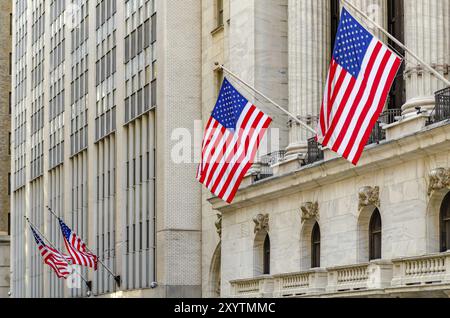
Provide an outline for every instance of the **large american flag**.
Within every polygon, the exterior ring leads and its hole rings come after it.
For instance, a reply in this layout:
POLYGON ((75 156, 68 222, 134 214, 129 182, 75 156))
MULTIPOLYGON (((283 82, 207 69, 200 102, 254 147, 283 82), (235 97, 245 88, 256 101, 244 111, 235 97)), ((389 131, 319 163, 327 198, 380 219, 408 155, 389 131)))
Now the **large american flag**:
POLYGON ((197 179, 203 184, 214 194, 228 203, 232 202, 244 177, 252 165, 261 141, 272 119, 261 111, 240 94, 225 78, 215 107, 206 127, 202 149, 202 161, 198 168, 197 179))
POLYGON ((356 165, 359 161, 365 146, 376 123, 386 103, 387 97, 396 75, 402 63, 402 59, 368 31, 344 8, 342 11, 330 68, 328 75, 321 112, 317 138, 320 143, 356 165))
POLYGON ((32 226, 30 225, 33 234, 36 242, 38 246, 39 251, 44 261, 44 263, 50 266, 59 278, 67 279, 72 272, 71 266, 69 262, 71 258, 67 255, 65 255, 54 249, 46 245, 44 242, 32 226))
POLYGON ((88 251, 86 245, 81 238, 80 238, 60 219, 59 221, 65 244, 66 247, 73 260, 73 264, 84 266, 97 270, 98 261, 98 257, 92 253, 88 251))

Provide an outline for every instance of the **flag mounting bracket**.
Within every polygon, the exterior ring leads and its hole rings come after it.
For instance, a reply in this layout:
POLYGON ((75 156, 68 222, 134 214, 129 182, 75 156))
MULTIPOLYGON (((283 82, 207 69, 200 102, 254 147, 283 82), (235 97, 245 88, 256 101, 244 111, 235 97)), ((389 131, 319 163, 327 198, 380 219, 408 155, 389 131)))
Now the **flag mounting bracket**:
POLYGON ((316 131, 312 128, 302 121, 296 116, 291 113, 260 91, 248 83, 246 82, 233 72, 218 62, 215 62, 216 69, 221 69, 231 76, 232 77, 242 83, 242 84, 256 93, 261 96, 278 109, 288 116, 292 118, 292 120, 313 134, 316 135, 316 131))
POLYGON ((118 287, 121 287, 121 277, 122 276, 118 275, 114 277, 114 279, 118 287))

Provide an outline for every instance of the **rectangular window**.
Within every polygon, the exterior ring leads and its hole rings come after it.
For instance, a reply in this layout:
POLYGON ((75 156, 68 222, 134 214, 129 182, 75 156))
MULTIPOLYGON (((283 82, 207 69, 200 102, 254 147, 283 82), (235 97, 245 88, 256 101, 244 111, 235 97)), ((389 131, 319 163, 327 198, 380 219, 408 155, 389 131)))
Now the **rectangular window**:
POLYGON ((157 27, 156 29, 157 23, 157 17, 155 13, 151 18, 151 33, 152 31, 151 42, 152 44, 156 42, 157 40, 157 27))
POLYGON ((149 47, 150 43, 150 39, 151 35, 150 30, 150 19, 147 19, 144 24, 144 49, 149 47))
POLYGON ((125 39, 125 63, 129 62, 130 58, 130 51, 129 53, 130 47, 130 36, 127 36, 125 39))
POLYGON ((151 99, 152 101, 151 106, 154 107, 156 106, 157 102, 157 81, 155 80, 153 80, 151 84, 151 99))

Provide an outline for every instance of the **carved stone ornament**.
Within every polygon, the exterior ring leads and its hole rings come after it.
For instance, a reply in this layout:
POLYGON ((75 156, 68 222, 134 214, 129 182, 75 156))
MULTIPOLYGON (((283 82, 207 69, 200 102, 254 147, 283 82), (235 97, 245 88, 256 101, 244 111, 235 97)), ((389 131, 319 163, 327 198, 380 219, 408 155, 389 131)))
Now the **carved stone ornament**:
POLYGON ((308 202, 301 206, 301 221, 304 222, 311 219, 319 219, 319 206, 318 202, 308 202))
POLYGON ((269 232, 269 214, 264 214, 266 215, 260 214, 258 214, 253 220, 253 221, 255 224, 254 233, 257 233, 264 230, 267 232, 269 232))
POLYGON ((378 186, 374 187, 370 187, 368 186, 360 189, 359 194, 359 208, 360 210, 366 207, 371 206, 380 207, 380 189, 378 186))
POLYGON ((217 214, 217 219, 215 223, 215 225, 217 232, 220 238, 222 235, 222 216, 221 214, 217 214))
POLYGON ((450 188, 450 169, 441 168, 437 168, 437 169, 432 170, 429 175, 429 180, 428 195, 430 195, 435 191, 439 191, 445 189, 450 188))

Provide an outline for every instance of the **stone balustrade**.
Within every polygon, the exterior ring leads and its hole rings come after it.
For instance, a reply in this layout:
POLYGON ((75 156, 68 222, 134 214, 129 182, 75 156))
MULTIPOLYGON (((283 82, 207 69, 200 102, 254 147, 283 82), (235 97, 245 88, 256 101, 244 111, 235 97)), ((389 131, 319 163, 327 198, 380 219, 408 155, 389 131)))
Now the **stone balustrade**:
POLYGON ((365 292, 394 293, 406 287, 442 285, 450 285, 450 252, 420 257, 396 259, 392 261, 374 261, 364 264, 352 265, 322 269, 315 269, 303 272, 280 274, 269 276, 256 277, 251 279, 237 280, 231 282, 232 296, 238 298, 265 298, 312 297, 316 296, 331 297, 341 294, 350 293, 356 293, 362 296, 365 292))
POLYGON ((401 287, 421 285, 426 285, 450 283, 450 252, 447 253, 411 258, 393 260, 394 267, 392 287, 401 287))
POLYGON ((317 269, 306 272, 303 272, 287 274, 278 275, 274 276, 275 282, 274 293, 274 297, 278 298, 287 297, 295 297, 302 296, 319 294, 325 292, 327 283, 327 274, 326 270, 320 269, 317 269))
POLYGON ((341 267, 337 267, 328 269, 328 281, 327 292, 332 293, 337 292, 359 290, 367 289, 367 284, 369 277, 368 264, 364 264, 360 265, 341 267))
POLYGON ((350 266, 332 268, 328 269, 328 281, 327 292, 331 293, 355 291, 370 290, 377 290, 390 287, 392 278, 392 263, 390 262, 378 260, 380 261, 373 261, 367 264, 362 264, 350 266))
POLYGON ((232 296, 238 298, 269 298, 273 296, 274 284, 273 278, 270 276, 255 277, 257 278, 238 280, 232 281, 230 282, 232 289, 232 296))

